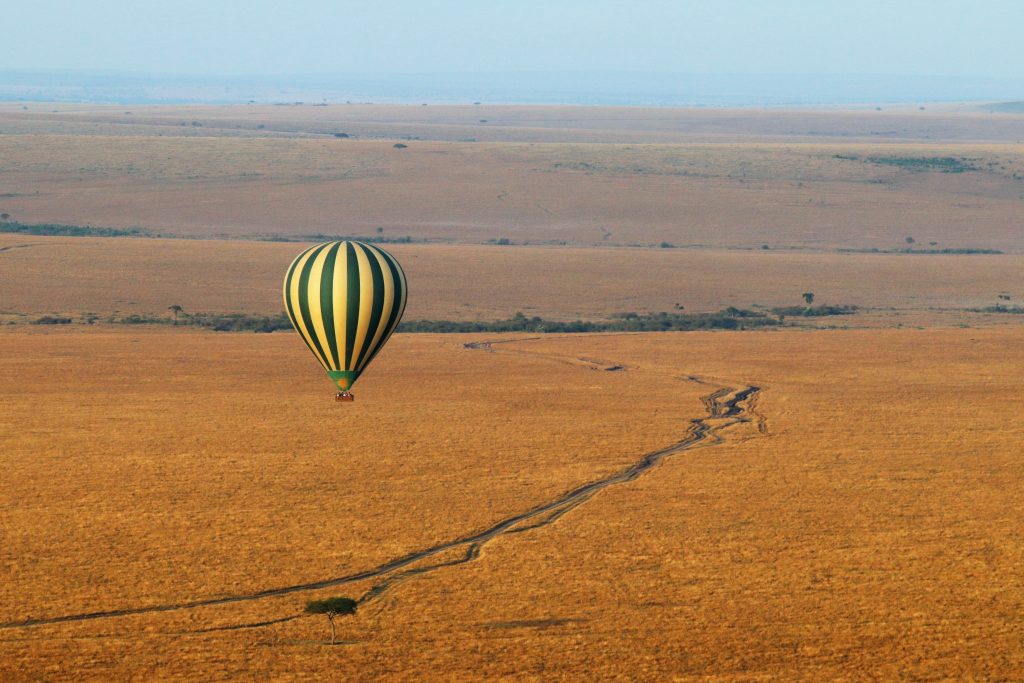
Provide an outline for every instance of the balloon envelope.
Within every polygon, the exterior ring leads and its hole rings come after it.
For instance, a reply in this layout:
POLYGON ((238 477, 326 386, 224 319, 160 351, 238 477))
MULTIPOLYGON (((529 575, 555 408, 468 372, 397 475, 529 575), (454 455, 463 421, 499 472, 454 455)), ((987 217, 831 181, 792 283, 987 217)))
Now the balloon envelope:
POLYGON ((347 391, 377 354, 398 325, 406 306, 407 290, 404 271, 392 255, 380 248, 356 241, 342 241, 319 244, 301 253, 288 268, 283 287, 285 308, 295 329, 341 391, 347 391))

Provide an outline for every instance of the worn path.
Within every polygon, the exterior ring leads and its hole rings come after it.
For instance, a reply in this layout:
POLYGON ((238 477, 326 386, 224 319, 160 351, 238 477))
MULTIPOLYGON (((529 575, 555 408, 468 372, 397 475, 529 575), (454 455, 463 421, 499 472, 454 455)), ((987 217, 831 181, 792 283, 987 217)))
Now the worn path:
MULTIPOLYGON (((317 590, 374 579, 382 579, 358 599, 361 604, 377 599, 397 583, 440 569, 470 562, 478 558, 484 546, 499 536, 523 533, 555 522, 605 488, 634 480, 669 456, 698 447, 720 443, 722 431, 739 423, 751 422, 754 414, 760 432, 764 430, 763 417, 753 411, 753 405, 760 388, 755 386, 729 387, 692 375, 681 379, 714 387, 713 391, 702 398, 707 415, 690 420, 688 427, 679 440, 662 448, 642 455, 636 462, 614 474, 577 487, 553 500, 496 522, 485 529, 402 556, 369 569, 343 576, 272 588, 251 593, 198 599, 185 602, 133 607, 104 611, 35 618, 0 624, 0 630, 113 618, 143 614, 184 610, 271 598, 293 593, 317 590), (458 551, 454 559, 438 558, 450 551, 458 551), (433 563, 423 562, 436 557, 433 563)), ((628 365, 588 358, 556 356, 517 349, 500 350, 558 361, 567 362, 605 371, 628 371, 628 365)), ((295 619, 300 614, 261 622, 201 629, 192 633, 260 627, 295 619)), ((494 345, 528 341, 537 338, 464 344, 466 349, 498 353, 494 345)))

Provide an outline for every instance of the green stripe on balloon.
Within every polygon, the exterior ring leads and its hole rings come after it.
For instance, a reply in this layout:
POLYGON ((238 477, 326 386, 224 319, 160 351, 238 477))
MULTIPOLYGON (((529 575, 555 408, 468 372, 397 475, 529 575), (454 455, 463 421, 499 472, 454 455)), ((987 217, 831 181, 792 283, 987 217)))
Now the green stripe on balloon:
POLYGON ((344 370, 352 369, 352 361, 358 324, 358 303, 360 299, 360 279, 359 264, 354 245, 350 242, 345 244, 348 269, 347 297, 349 304, 349 314, 347 318, 346 347, 344 370), (356 302, 355 311, 352 310, 352 302, 356 302))
POLYGON ((383 311, 385 294, 384 289, 384 281, 380 265, 373 251, 366 248, 370 269, 371 279, 373 286, 373 293, 371 313, 366 339, 358 358, 355 367, 360 369, 364 358, 368 357, 376 348, 373 343, 383 311))
POLYGON ((335 243, 330 248, 325 261, 320 284, 320 302, 321 314, 330 352, 329 365, 340 370, 339 356, 334 323, 334 303, 333 299, 334 285, 334 273, 337 253, 340 247, 340 243, 335 243))

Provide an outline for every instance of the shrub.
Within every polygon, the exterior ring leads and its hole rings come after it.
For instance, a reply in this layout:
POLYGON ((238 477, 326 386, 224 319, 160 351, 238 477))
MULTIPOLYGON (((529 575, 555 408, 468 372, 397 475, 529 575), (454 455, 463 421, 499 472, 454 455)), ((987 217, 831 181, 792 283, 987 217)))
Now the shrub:
POLYGON ((781 317, 788 316, 819 317, 824 316, 847 315, 853 314, 858 310, 858 306, 848 305, 833 306, 825 305, 820 305, 816 307, 802 307, 798 306, 786 307, 777 307, 770 309, 773 314, 781 317))
POLYGON ((354 614, 357 610, 358 604, 355 600, 343 597, 335 597, 321 600, 316 600, 308 602, 304 611, 308 614, 322 614, 326 616, 330 624, 332 636, 331 641, 332 646, 336 641, 336 632, 334 620, 337 616, 342 616, 354 614))

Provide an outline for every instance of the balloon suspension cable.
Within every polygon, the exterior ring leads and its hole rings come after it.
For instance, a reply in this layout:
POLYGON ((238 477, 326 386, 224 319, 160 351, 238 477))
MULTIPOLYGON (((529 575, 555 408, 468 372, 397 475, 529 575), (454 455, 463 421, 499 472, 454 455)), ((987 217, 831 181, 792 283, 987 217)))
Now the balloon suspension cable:
POLYGON ((352 402, 356 399, 353 394, 346 390, 344 390, 335 395, 335 400, 341 402, 352 402))

